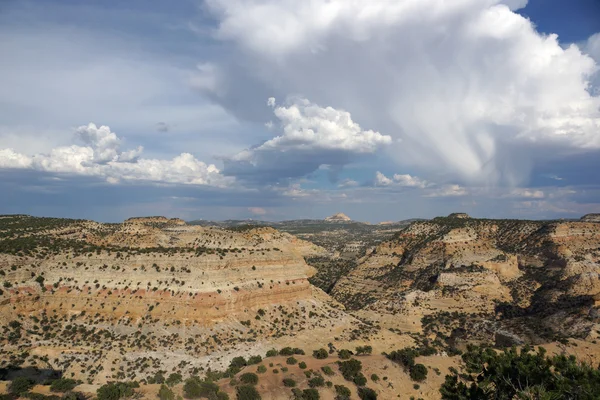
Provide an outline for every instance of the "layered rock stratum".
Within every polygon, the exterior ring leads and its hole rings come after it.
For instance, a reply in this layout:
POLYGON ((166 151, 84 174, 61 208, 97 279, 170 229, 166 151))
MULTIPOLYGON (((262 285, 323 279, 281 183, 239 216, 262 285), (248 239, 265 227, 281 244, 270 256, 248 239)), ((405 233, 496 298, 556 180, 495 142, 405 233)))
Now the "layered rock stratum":
POLYGON ((392 329, 411 332, 422 332, 430 328, 427 324, 445 314, 453 314, 453 318, 462 320, 461 326, 449 323, 443 335, 464 334, 467 328, 470 335, 493 341, 498 332, 512 332, 513 341, 539 343, 562 336, 595 339, 600 333, 598 306, 600 298, 600 225, 590 222, 487 220, 452 216, 414 223, 391 240, 377 246, 359 261, 357 267, 337 282, 330 293, 359 317, 392 329))
POLYGON ((233 357, 254 352, 261 354, 278 342, 298 336, 310 341, 316 335, 328 340, 321 332, 335 330, 342 337, 361 323, 343 312, 343 307, 307 282, 315 270, 304 262, 304 257, 324 254, 324 249, 268 227, 231 230, 212 227, 188 226, 181 220, 158 217, 128 219, 122 224, 104 224, 82 220, 69 220, 20 216, 0 217, 0 273, 3 286, 0 295, 0 320, 4 335, 0 359, 1 366, 22 365, 56 370, 94 384, 116 379, 140 379, 159 370, 180 372, 185 376, 208 368, 223 369, 233 357))
MULTIPOLYGON (((293 356, 308 365, 304 370, 281 355, 258 361, 263 368, 257 388, 263 399, 290 398, 291 389, 282 385, 282 377, 296 380, 300 389, 308 388, 310 376, 324 375, 334 385, 348 385, 352 399, 358 398, 358 386, 341 377, 337 350, 372 345, 373 355, 359 356, 369 385, 381 399, 404 397, 438 399, 445 374, 464 366, 457 354, 473 343, 502 345, 541 344, 554 353, 567 352, 597 364, 600 360, 600 225, 589 215, 578 221, 479 220, 461 212, 428 221, 413 220, 382 227, 347 221, 289 221, 280 227, 301 235, 303 239, 267 226, 251 226, 246 223, 189 225, 182 220, 162 217, 135 217, 118 224, 24 216, 0 216, 0 317, 0 379, 10 379, 29 366, 41 377, 49 370, 81 381, 77 389, 92 397, 101 385, 111 381, 135 381, 143 384, 137 394, 143 398, 157 398, 156 377, 177 373, 184 378, 213 376, 220 389, 234 399, 240 373, 257 371, 256 364, 244 366, 233 380, 213 371, 224 371, 235 357, 265 356, 268 350, 288 347, 300 351, 293 356), (416 385, 407 370, 385 356, 394 350, 414 348, 429 372, 427 379, 416 385), (328 359, 311 357, 312 350, 326 348, 328 359)), ((335 399, 334 387, 320 387, 321 398, 335 399)), ((183 383, 172 387, 176 394, 183 394, 183 383)), ((0 394, 7 384, 0 381, 0 394)))

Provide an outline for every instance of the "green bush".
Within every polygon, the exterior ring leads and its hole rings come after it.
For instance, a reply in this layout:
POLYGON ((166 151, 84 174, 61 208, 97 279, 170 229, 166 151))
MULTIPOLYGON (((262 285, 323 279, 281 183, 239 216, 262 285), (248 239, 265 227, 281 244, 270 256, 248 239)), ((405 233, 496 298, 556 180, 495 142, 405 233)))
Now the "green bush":
POLYGON ((87 398, 87 396, 80 392, 67 392, 69 393, 65 393, 61 398, 61 400, 86 400, 87 398))
POLYGON ((166 384, 170 386, 173 386, 183 381, 182 376, 182 375, 178 373, 171 373, 167 379, 166 380, 166 384))
POLYGON ((259 365, 257 368, 257 372, 260 373, 264 373, 268 370, 267 369, 265 365, 259 365))
POLYGON ((114 383, 109 383, 102 386, 97 390, 97 400, 116 400, 126 398, 133 396, 135 387, 139 387, 140 386, 133 382, 118 382, 114 383))
POLYGON ((415 381, 420 382, 424 381, 427 377, 428 371, 426 367, 422 364, 415 364, 414 366, 410 368, 410 372, 409 372, 411 379, 415 381))
POLYGON ((362 363, 358 360, 354 359, 350 359, 350 360, 338 362, 338 366, 342 375, 347 380, 352 381, 357 374, 361 372, 362 368, 362 363))
POLYGON ((267 359, 269 357, 273 357, 278 355, 279 354, 277 350, 276 349, 272 349, 267 351, 266 355, 267 359))
POLYGON ((349 400, 351 395, 351 393, 350 389, 342 385, 335 385, 334 388, 336 392, 336 400, 349 400))
POLYGON ((316 376, 316 377, 309 379, 308 383, 309 387, 313 388, 317 387, 321 387, 325 385, 325 381, 323 377, 321 376, 316 376))
POLYGON ((11 394, 15 394, 19 395, 28 391, 34 386, 34 381, 28 378, 24 377, 18 377, 13 379, 9 385, 8 389, 11 394))
POLYGON ((369 388, 365 387, 359 387, 358 390, 358 395, 361 400, 375 400, 377 399, 377 395, 375 391, 369 388))
POLYGON ((293 349, 290 347, 284 347, 279 351, 279 355, 286 356, 290 356, 294 355, 294 349, 293 349))
POLYGON ((371 379, 374 383, 375 382, 379 381, 379 378, 377 374, 373 374, 371 375, 371 379))
POLYGON ((229 367, 237 368, 241 368, 247 365, 247 363, 244 357, 238 356, 240 357, 234 357, 230 363, 229 367))
POLYGON ((246 384, 255 385, 257 384, 259 379, 257 375, 254 373, 249 372, 241 375, 240 375, 239 379, 242 383, 246 384))
POLYGON ((297 359, 293 357, 290 357, 286 359, 286 363, 289 365, 294 365, 298 363, 297 359))
POLYGON ((282 380, 285 387, 294 387, 296 386, 296 382, 292 379, 290 378, 286 378, 282 380))
POLYGON ((467 351, 461 356, 470 375, 459 376, 455 374, 446 376, 445 381, 440 390, 443 399, 466 399, 492 398, 500 400, 521 399, 573 399, 588 400, 597 399, 597 395, 600 391, 600 370, 585 363, 580 363, 574 356, 558 355, 547 358, 545 349, 539 348, 536 353, 530 346, 524 346, 519 352, 515 347, 499 353, 487 347, 468 346, 467 351))
POLYGON ((313 352, 313 357, 314 357, 318 359, 325 359, 328 357, 328 353, 326 349, 322 348, 314 351, 313 352))
MULTIPOLYGON (((55 395, 51 395, 47 396, 43 394, 38 393, 26 392, 20 396, 31 400, 58 400, 62 399, 59 396, 55 395)), ((14 395, 7 395, 11 397, 11 400, 14 398, 14 395)))
POLYGON ((389 354, 385 356, 392 361, 397 363, 404 367, 405 371, 409 369, 415 364, 415 358, 419 355, 418 351, 412 348, 404 348, 400 350, 393 351, 389 354))
POLYGON ((341 349, 338 353, 338 357, 343 360, 351 359, 349 358, 352 356, 352 352, 349 350, 345 349, 341 349))
POLYGON ((77 381, 73 379, 65 378, 61 378, 53 381, 52 382, 50 386, 50 390, 53 392, 66 392, 71 390, 77 386, 77 381))
POLYGON ((321 369, 325 375, 330 376, 334 375, 335 374, 331 367, 329 366, 322 366, 321 369))
POLYGON ((239 400, 261 400, 261 396, 260 395, 254 386, 248 385, 241 385, 243 386, 238 386, 236 389, 236 399, 239 400))
POLYGON ((162 400, 175 400, 175 395, 173 391, 166 385, 162 384, 159 390, 158 395, 159 399, 162 400))
POLYGON ((262 361, 262 357, 260 355, 256 355, 250 357, 247 362, 248 365, 253 365, 258 364, 262 361))
POLYGON ((298 364, 298 365, 300 369, 306 369, 307 367, 306 363, 303 361, 298 364))
POLYGON ((357 373, 353 379, 353 382, 358 386, 362 386, 366 385, 367 381, 367 379, 361 372, 357 373))
POLYGON ((368 345, 364 346, 360 346, 356 347, 356 354, 359 355, 371 354, 372 352, 372 346, 368 345))
POLYGON ((318 400, 321 398, 317 389, 309 388, 311 389, 307 389, 303 390, 302 395, 302 400, 318 400))
POLYGON ((197 377, 190 377, 185 381, 183 389, 184 397, 189 399, 193 399, 212 396, 215 397, 219 391, 219 386, 213 382, 206 380, 202 380, 197 377))

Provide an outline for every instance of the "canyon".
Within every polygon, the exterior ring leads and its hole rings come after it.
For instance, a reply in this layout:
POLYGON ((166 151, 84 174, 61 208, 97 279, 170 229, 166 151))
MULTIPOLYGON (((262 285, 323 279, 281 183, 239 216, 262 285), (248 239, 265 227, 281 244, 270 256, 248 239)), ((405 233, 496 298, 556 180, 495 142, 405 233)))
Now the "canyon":
MULTIPOLYGON (((575 221, 478 220, 462 212, 443 217, 378 225, 361 224, 340 213, 328 219, 274 223, 188 223, 178 218, 152 217, 130 218, 121 224, 16 215, 0 216, 0 321, 3 331, 0 355, 0 391, 8 389, 11 381, 30 370, 39 384, 55 373, 78 382, 77 390, 89 397, 109 382, 126 381, 142 385, 137 394, 155 399, 163 376, 178 374, 184 379, 227 371, 216 380, 221 391, 229 396, 236 396, 235 370, 230 369, 237 358, 251 359, 275 349, 300 348, 295 357, 313 369, 338 366, 340 350, 369 346, 369 354, 360 357, 365 373, 386 378, 368 382, 380 399, 394 398, 398 395, 438 399, 445 375, 462 366, 460 355, 472 344, 507 346, 542 345, 551 352, 577 355, 598 363, 600 354, 600 225, 592 214, 575 221), (417 385, 406 369, 399 367, 389 353, 406 348, 422 349, 418 361, 434 372, 417 385), (327 349, 327 362, 308 356, 317 349, 327 349)), ((308 388, 309 376, 286 365, 286 359, 273 356, 258 388, 263 399, 298 397, 280 384, 281 373, 308 388)), ((318 390, 323 399, 337 397, 331 385, 318 390)), ((351 398, 362 395, 362 385, 350 385, 351 398)), ((336 374, 327 377, 333 386, 345 382, 336 374)), ((185 396, 182 384, 173 386, 174 393, 185 396)), ((45 394, 43 384, 33 389, 45 394)))

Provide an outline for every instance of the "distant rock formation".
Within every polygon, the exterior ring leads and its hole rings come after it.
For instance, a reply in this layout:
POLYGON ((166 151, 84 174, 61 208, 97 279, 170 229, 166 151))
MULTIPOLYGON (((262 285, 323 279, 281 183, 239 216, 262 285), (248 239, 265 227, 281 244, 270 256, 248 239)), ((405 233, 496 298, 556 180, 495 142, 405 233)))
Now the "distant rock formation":
POLYGON ((448 215, 448 218, 454 218, 463 219, 472 218, 466 213, 452 213, 448 215))
POLYGON ((583 222, 600 222, 600 213, 591 213, 583 216, 580 220, 583 222))
POLYGON ((333 215, 326 218, 325 217, 325 221, 332 222, 344 222, 351 221, 351 218, 350 218, 346 215, 343 213, 337 213, 333 215))
POLYGON ((174 225, 186 225, 185 221, 179 218, 175 218, 169 219, 163 216, 154 216, 150 217, 133 217, 128 219, 123 223, 130 224, 149 224, 156 223, 174 225))

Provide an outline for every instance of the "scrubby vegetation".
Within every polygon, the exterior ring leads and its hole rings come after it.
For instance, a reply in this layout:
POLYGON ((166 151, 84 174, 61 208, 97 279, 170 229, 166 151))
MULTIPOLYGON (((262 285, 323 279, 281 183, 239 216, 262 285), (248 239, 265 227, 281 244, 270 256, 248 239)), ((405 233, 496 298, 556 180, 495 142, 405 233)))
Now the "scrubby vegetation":
POLYGON ((600 392, 600 370, 588 364, 580 362, 573 356, 559 355, 548 357, 544 349, 540 348, 536 351, 528 345, 519 350, 512 348, 502 352, 498 352, 488 347, 469 346, 468 351, 461 356, 467 373, 447 375, 445 381, 440 390, 443 399, 450 400, 485 399, 493 398, 500 400, 525 399, 575 399, 588 400, 597 399, 600 392))

